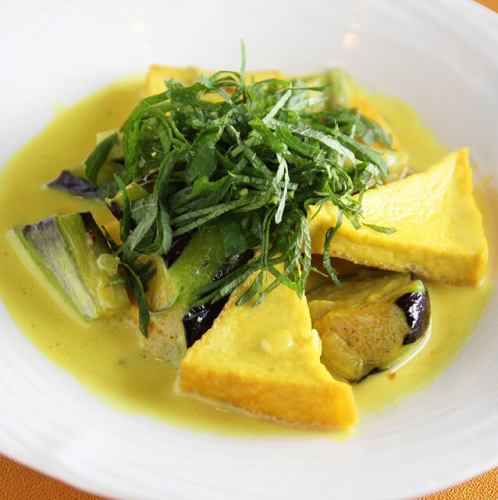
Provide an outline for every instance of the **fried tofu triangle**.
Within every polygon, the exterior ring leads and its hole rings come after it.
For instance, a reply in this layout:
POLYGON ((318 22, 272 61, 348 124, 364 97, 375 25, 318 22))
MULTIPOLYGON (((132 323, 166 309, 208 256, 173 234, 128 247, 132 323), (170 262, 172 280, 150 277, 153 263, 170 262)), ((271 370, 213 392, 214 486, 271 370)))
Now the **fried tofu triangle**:
MULTIPOLYGON (((332 240, 331 250, 332 255, 360 264, 395 271, 413 271, 423 278, 460 285, 474 285, 480 283, 487 264, 488 250, 480 213, 473 195, 472 173, 468 160, 468 149, 462 149, 448 155, 427 170, 365 192, 363 200, 365 223, 395 228, 396 232, 389 234, 375 231, 367 227, 356 230, 346 220, 332 240)), ((332 205, 325 205, 311 221, 312 252, 322 253, 326 231, 337 223, 337 209, 332 205)))
POLYGON ((237 407, 254 414, 270 417, 298 426, 329 428, 335 427, 346 428, 357 422, 357 412, 351 385, 334 379, 320 362, 321 344, 318 334, 312 328, 308 306, 305 297, 299 298, 294 291, 280 284, 261 304, 253 308, 251 304, 237 306, 236 302, 248 287, 247 283, 234 292, 225 307, 208 332, 189 349, 181 364, 180 385, 182 390, 237 407))

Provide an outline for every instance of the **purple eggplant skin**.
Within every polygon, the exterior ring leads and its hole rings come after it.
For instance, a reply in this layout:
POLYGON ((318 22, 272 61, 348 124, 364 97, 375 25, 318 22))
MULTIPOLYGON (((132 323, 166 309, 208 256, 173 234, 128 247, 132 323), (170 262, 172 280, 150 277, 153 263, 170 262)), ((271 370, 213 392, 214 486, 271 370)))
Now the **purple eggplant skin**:
POLYGON ((107 205, 110 211, 116 219, 121 220, 123 217, 123 212, 121 206, 115 201, 113 200, 109 202, 108 201, 107 205))
POLYGON ((420 338, 426 331, 429 325, 430 319, 430 299, 427 290, 422 292, 420 291, 410 292, 403 295, 396 300, 396 304, 404 312, 407 323, 410 329, 409 333, 403 338, 403 345, 411 344, 420 338))
POLYGON ((228 300, 228 296, 227 296, 212 304, 205 304, 198 306, 192 307, 183 318, 183 323, 186 335, 186 343, 187 347, 191 347, 196 341, 200 339, 205 332, 210 329, 214 321, 218 316, 228 300))
POLYGON ((56 179, 47 184, 51 188, 66 192, 71 194, 88 198, 94 198, 98 197, 99 188, 85 179, 72 173, 70 170, 63 170, 57 179, 56 179))

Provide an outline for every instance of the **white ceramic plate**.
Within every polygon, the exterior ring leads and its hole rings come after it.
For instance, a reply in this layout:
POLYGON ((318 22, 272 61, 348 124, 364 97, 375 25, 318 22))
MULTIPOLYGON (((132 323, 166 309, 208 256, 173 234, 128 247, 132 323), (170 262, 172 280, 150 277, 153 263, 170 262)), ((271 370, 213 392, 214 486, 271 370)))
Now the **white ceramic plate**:
MULTIPOLYGON (((0 6, 0 54, 3 67, 1 81, 0 164, 50 120, 53 102, 73 103, 91 92, 131 72, 143 71, 151 61, 176 65, 197 64, 207 67, 239 67, 239 38, 246 40, 252 67, 275 67, 296 73, 342 64, 375 90, 398 95, 414 105, 448 149, 471 144, 473 160, 484 174, 495 175, 498 171, 498 96, 498 16, 468 1, 447 0, 435 2, 427 0, 387 2, 379 0, 339 1, 158 1, 70 1, 42 0, 4 3, 0 6)), ((0 304, 0 452, 81 488, 111 496, 129 498, 201 498, 206 499, 401 498, 441 489, 497 465, 498 422, 497 357, 498 296, 496 292, 476 331, 454 364, 428 389, 410 397, 386 415, 364 418, 355 437, 340 443, 320 436, 307 439, 261 438, 239 440, 177 429, 144 417, 116 413, 89 394, 72 377, 49 362, 26 340, 0 304)))

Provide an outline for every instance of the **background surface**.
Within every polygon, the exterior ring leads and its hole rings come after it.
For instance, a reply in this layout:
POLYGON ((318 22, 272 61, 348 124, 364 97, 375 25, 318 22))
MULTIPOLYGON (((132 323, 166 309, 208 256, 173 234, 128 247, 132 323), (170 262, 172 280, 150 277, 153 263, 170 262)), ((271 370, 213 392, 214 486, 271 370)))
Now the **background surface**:
MULTIPOLYGON (((74 488, 12 461, 0 455, 0 500, 18 500, 39 499, 62 500, 103 500, 104 497, 93 495, 74 488)), ((446 490, 422 498, 419 500, 491 500, 495 498, 498 484, 498 468, 471 480, 446 490)))

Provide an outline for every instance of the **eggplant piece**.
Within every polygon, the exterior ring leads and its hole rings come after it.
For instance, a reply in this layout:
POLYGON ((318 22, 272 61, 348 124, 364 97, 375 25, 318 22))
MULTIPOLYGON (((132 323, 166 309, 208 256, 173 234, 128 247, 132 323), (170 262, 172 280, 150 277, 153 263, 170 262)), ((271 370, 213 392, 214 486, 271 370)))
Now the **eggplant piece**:
POLYGON ((123 171, 123 166, 118 160, 108 160, 100 169, 96 183, 90 182, 86 177, 84 171, 84 164, 78 165, 71 169, 62 170, 59 176, 47 184, 48 187, 74 195, 89 198, 98 198, 102 199, 106 196, 106 192, 110 191, 114 195, 115 189, 113 178, 114 174, 118 174, 123 171), (110 185, 113 189, 108 189, 110 185))
POLYGON ((48 183, 48 187, 69 193, 71 194, 88 198, 97 198, 99 190, 98 186, 92 184, 88 181, 69 170, 63 170, 59 176, 54 180, 48 183))
POLYGON ((407 323, 410 328, 410 332, 403 338, 403 344, 406 345, 416 342, 425 332, 429 326, 430 318, 430 305, 428 293, 413 292, 409 292, 398 298, 396 303, 404 312, 407 323))
POLYGON ((430 304, 428 292, 423 282, 409 273, 392 273, 380 271, 365 270, 352 277, 343 279, 339 288, 332 284, 323 285, 307 295, 313 326, 318 332, 322 340, 322 361, 334 375, 352 382, 358 382, 374 370, 383 370, 398 366, 401 359, 407 360, 407 349, 413 352, 418 349, 428 329, 430 318, 430 304))
POLYGON ((198 298, 199 290, 209 282, 222 278, 252 258, 253 252, 249 251, 233 256, 226 262, 223 241, 217 227, 193 234, 175 261, 168 267, 163 257, 153 257, 157 272, 148 284, 147 296, 151 313, 148 339, 143 340, 144 346, 149 352, 170 362, 175 365, 179 364, 187 349, 208 330, 228 299, 228 297, 222 299, 213 304, 191 307, 192 303, 198 298))
POLYGON ((162 309, 175 299, 175 305, 180 305, 186 313, 197 296, 199 290, 211 280, 225 261, 223 245, 219 232, 215 227, 204 231, 195 233, 182 252, 168 269, 162 257, 158 265, 164 271, 156 273, 149 284, 148 290, 149 298, 153 302, 152 309, 162 309))
POLYGON ((183 320, 184 316, 188 313, 201 288, 211 281, 225 261, 223 242, 217 228, 212 228, 193 235, 183 251, 168 269, 162 257, 153 257, 157 272, 148 284, 147 295, 151 316, 149 327, 149 338, 143 340, 144 346, 149 352, 170 362, 177 366, 185 354, 187 346, 187 335, 183 320))
POLYGON ((110 130, 97 133, 97 146, 84 162, 70 169, 64 169, 57 178, 47 184, 51 188, 56 189, 71 194, 88 198, 98 198, 104 196, 101 191, 108 185, 113 183, 113 175, 120 173, 123 169, 123 163, 122 140, 121 134, 115 130, 110 130), (90 179, 86 174, 91 171, 90 179), (90 170, 86 169, 91 162, 90 170))
MULTIPOLYGON (((228 300, 228 295, 213 303, 208 303, 193 307, 187 312, 183 318, 183 323, 186 333, 187 348, 192 345, 210 328, 228 300)), ((216 272, 211 281, 216 281, 223 278, 250 260, 254 254, 253 250, 248 250, 243 253, 237 254, 231 257, 228 263, 223 264, 216 272)))
POLYGON ((86 320, 92 320, 111 315, 129 306, 129 301, 127 292, 118 270, 119 259, 111 254, 105 238, 90 213, 88 212, 51 217, 34 224, 15 229, 15 233, 33 263, 45 276, 54 289, 86 320))

